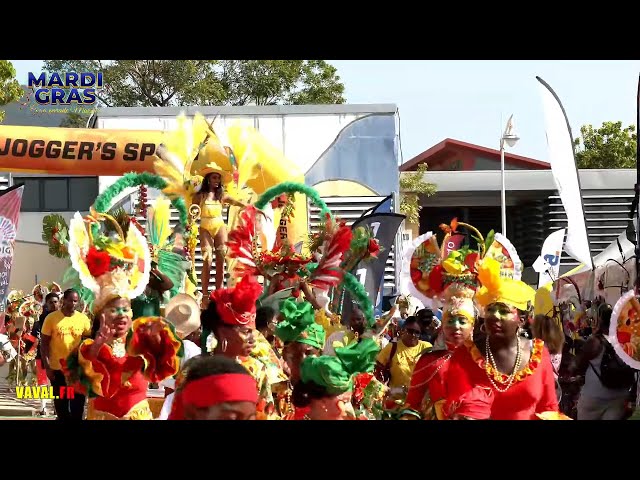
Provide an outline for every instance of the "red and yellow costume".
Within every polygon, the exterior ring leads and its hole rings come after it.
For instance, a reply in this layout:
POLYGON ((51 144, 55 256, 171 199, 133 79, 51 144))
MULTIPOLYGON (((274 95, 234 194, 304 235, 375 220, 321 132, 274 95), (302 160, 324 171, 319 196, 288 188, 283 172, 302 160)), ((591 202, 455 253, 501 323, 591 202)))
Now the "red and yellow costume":
POLYGON ((77 360, 82 370, 81 383, 86 389, 90 397, 89 404, 88 419, 103 420, 113 419, 144 420, 153 418, 147 398, 147 391, 149 382, 157 383, 176 374, 179 367, 178 357, 182 355, 182 343, 171 326, 158 317, 146 317, 135 320, 126 342, 119 345, 102 345, 94 357, 90 353, 93 340, 86 340, 80 345, 77 360), (150 347, 140 327, 150 322, 163 322, 163 329, 160 333, 163 342, 157 347, 150 347))
POLYGON ((415 366, 406 400, 406 404, 411 408, 422 413, 424 419, 434 420, 444 418, 442 411, 442 404, 446 397, 445 379, 448 372, 449 362, 453 351, 448 348, 443 350, 429 352, 422 355, 415 366))
MULTIPOLYGON (((552 411, 558 411, 558 405, 555 387, 555 379, 548 351, 541 340, 534 339, 529 364, 517 374, 512 385, 508 390, 501 392, 494 389, 494 399, 491 411, 491 420, 530 420, 537 419, 536 414, 552 411)), ((455 399, 460 397, 476 386, 492 389, 489 376, 500 386, 508 377, 496 371, 492 366, 488 367, 484 357, 471 340, 453 354, 448 371, 448 399, 455 399)))
MULTIPOLYGON (((456 402, 475 387, 483 387, 493 391, 493 400, 491 410, 491 420, 532 420, 538 418, 537 414, 548 412, 558 412, 558 407, 553 370, 549 354, 542 340, 536 339, 531 342, 531 356, 526 366, 510 376, 497 371, 495 367, 480 351, 471 339, 454 352, 449 363, 447 378, 447 402, 456 402)), ((479 268, 478 276, 482 287, 476 292, 476 302, 483 308, 493 304, 500 303, 525 311, 533 302, 536 293, 532 288, 520 281, 502 277, 500 273, 500 264, 492 258, 485 258, 479 268)))
MULTIPOLYGON (((159 317, 142 317, 134 321, 126 336, 112 339, 95 350, 94 340, 88 339, 82 342, 77 350, 65 361, 64 370, 70 382, 89 397, 88 419, 113 420, 119 419, 142 420, 153 418, 147 398, 148 382, 157 383, 177 373, 183 353, 183 345, 173 326, 159 317), (152 325, 157 329, 159 341, 153 341, 148 333, 152 325)), ((93 293, 92 310, 98 316, 112 299, 124 298, 130 301, 140 295, 148 283, 150 268, 150 255, 145 238, 135 226, 131 224, 126 236, 115 220, 107 215, 92 212, 91 216, 84 220, 78 213, 70 222, 68 249, 73 268, 79 273, 79 279, 83 286, 93 293), (119 237, 105 237, 101 231, 101 223, 109 219, 116 229, 119 237)), ((129 312, 122 314, 132 317, 129 304, 129 312)))
MULTIPOLYGON (((442 247, 438 247, 436 237, 432 235, 428 240, 430 248, 423 248, 421 254, 427 256, 422 260, 427 266, 424 273, 428 276, 428 288, 423 295, 443 303, 443 326, 457 318, 464 318, 463 328, 468 332, 472 331, 476 316, 473 297, 478 286, 476 264, 484 252, 481 244, 479 253, 471 250, 450 252, 445 258, 447 250, 445 246, 458 225, 473 229, 481 240, 483 236, 472 226, 454 220, 451 227, 445 225, 441 226, 446 232, 442 247)), ((444 341, 444 331, 441 331, 434 349, 422 355, 414 368, 406 401, 406 406, 421 413, 423 420, 442 420, 447 417, 443 407, 447 397, 447 379, 450 361, 457 344, 444 341)))

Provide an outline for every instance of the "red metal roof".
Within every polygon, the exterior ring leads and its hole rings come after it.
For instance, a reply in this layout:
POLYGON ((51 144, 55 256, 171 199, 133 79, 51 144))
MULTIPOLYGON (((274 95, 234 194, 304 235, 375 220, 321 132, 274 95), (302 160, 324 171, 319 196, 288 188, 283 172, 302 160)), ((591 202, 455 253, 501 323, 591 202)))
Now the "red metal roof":
MULTIPOLYGON (((400 171, 409 171, 416 170, 418 165, 426 162, 430 166, 434 166, 449 159, 455 154, 461 151, 466 151, 490 159, 500 161, 500 151, 495 149, 484 147, 453 139, 447 138, 439 143, 404 163, 399 167, 400 171)), ((509 153, 505 149, 505 163, 533 170, 546 169, 550 169, 549 163, 526 157, 509 153)))

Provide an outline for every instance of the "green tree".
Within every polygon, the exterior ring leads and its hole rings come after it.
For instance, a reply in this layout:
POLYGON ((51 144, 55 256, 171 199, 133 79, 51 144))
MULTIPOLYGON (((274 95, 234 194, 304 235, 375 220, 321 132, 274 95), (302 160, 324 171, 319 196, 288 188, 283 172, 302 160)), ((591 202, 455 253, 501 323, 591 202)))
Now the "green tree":
POLYGON ((575 139, 577 168, 590 169, 636 168, 637 133, 635 124, 623 129, 622 122, 604 122, 601 128, 594 129, 592 125, 585 125, 581 127, 581 137, 575 139))
MULTIPOLYGON (((16 71, 11 62, 7 60, 0 60, 0 107, 17 101, 23 96, 23 91, 18 81, 15 79, 16 71)), ((0 110, 0 123, 4 118, 5 114, 4 110, 0 110)))
POLYGON ((138 106, 149 107, 200 105, 252 105, 301 104, 319 103, 324 104, 344 103, 344 87, 334 67, 321 60, 122 60, 111 61, 90 60, 46 60, 44 67, 49 72, 85 71, 102 72, 106 87, 96 93, 101 105, 108 106, 131 107, 138 106))
POLYGON ((69 112, 61 122, 60 127, 69 128, 86 128, 87 123, 89 116, 85 115, 75 112, 69 112))
POLYGON ((400 179, 400 189, 401 195, 400 210, 402 214, 406 215, 408 223, 419 224, 421 207, 420 204, 420 196, 430 196, 436 193, 437 189, 436 185, 424 181, 424 175, 427 171, 427 164, 423 163, 417 166, 417 171, 402 173, 400 179))

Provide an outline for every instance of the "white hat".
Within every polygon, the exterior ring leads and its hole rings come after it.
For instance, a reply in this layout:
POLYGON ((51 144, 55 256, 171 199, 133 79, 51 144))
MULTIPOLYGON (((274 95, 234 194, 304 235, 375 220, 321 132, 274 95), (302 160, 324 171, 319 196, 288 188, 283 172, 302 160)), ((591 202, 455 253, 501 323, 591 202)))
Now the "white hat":
POLYGON ((165 308, 165 319, 174 326, 179 337, 183 339, 197 330, 200 326, 200 309, 198 304, 194 298, 186 294, 178 294, 169 301, 165 308))

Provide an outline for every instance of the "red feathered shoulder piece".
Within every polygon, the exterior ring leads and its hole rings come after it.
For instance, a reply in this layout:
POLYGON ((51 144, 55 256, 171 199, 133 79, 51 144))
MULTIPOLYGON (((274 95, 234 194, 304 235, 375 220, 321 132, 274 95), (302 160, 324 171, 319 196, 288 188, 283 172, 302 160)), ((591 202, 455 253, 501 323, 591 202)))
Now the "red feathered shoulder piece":
POLYGON ((344 272, 340 267, 345 252, 349 250, 352 238, 352 229, 343 224, 337 224, 333 223, 328 231, 322 246, 322 256, 317 266, 310 279, 310 284, 322 290, 327 290, 331 287, 336 285, 341 281, 344 272))
POLYGON ((263 287, 258 282, 254 276, 246 275, 238 282, 234 288, 219 289, 212 292, 210 298, 215 302, 217 311, 224 323, 228 325, 236 326, 249 326, 255 329, 256 308, 256 304, 263 291, 263 287))
POLYGON ((237 226, 228 233, 228 239, 226 244, 228 248, 228 257, 236 259, 237 263, 232 274, 236 277, 252 276, 258 274, 258 268, 254 254, 256 235, 256 221, 257 209, 253 206, 248 206, 240 213, 237 226))

